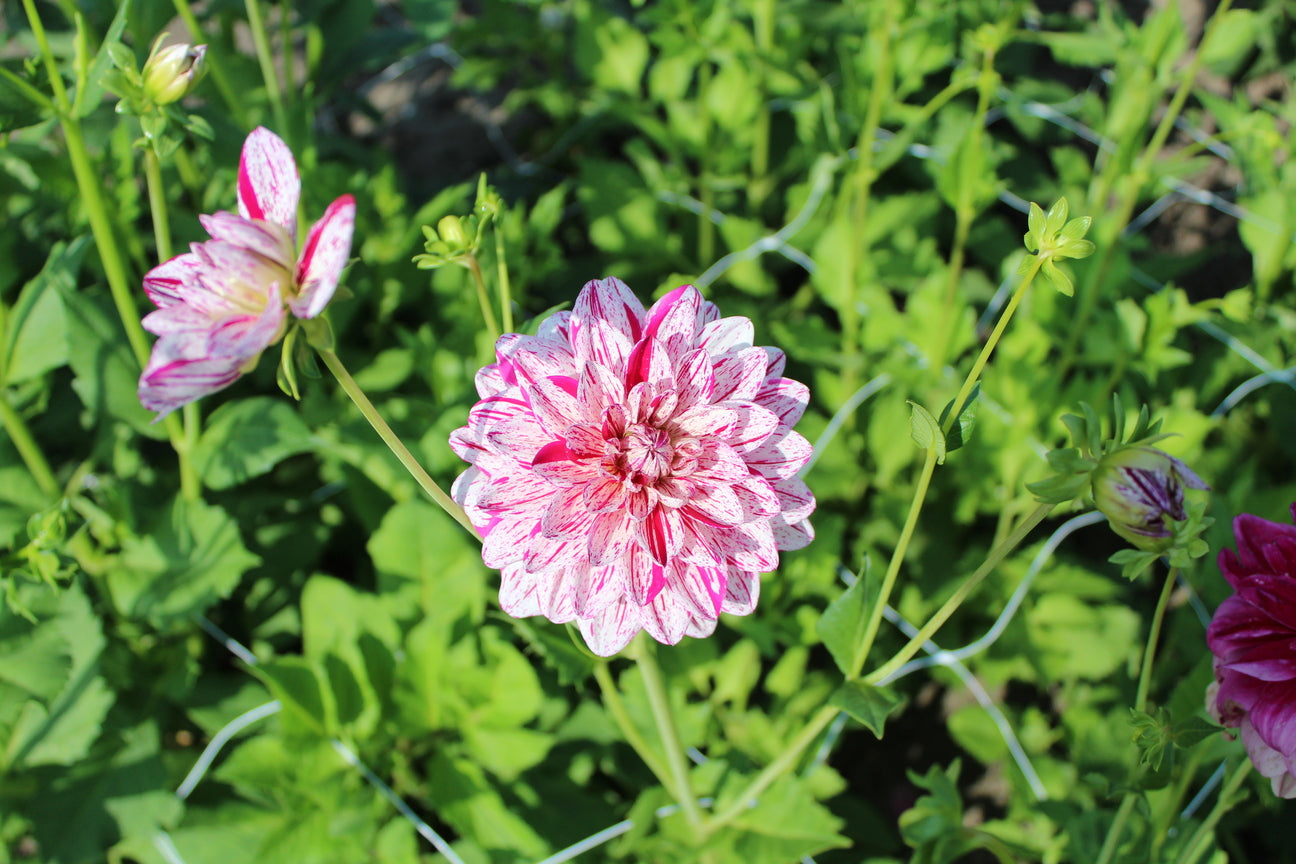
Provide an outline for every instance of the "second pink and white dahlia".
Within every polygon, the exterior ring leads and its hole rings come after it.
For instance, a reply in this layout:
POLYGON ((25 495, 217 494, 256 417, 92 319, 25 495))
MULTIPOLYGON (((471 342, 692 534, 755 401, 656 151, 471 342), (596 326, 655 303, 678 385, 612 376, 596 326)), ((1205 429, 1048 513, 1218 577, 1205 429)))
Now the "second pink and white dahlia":
POLYGON ((786 358, 780 350, 753 345, 753 322, 743 317, 725 318, 690 285, 675 289, 647 310, 620 279, 588 282, 571 310, 546 318, 535 337, 508 333, 497 342, 497 361, 477 373, 478 401, 465 426, 451 435, 451 446, 470 466, 455 482, 452 493, 484 537, 483 560, 501 571, 500 606, 513 617, 541 615, 556 623, 576 622, 591 649, 604 657, 618 652, 641 630, 667 645, 713 632, 720 613, 749 614, 756 604, 761 574, 777 568, 780 550, 804 548, 814 537, 808 518, 816 505, 812 493, 796 475, 812 454, 808 442, 792 428, 807 406, 808 388, 782 375, 786 358))

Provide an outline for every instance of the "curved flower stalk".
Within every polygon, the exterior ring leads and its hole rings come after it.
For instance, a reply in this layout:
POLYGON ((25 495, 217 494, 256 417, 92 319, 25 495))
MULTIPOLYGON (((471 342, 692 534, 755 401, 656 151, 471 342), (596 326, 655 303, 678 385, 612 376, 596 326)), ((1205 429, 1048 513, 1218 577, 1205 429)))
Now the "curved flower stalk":
POLYGON ((808 442, 792 428, 809 402, 806 386, 782 376, 786 356, 777 349, 753 346, 753 322, 743 317, 720 318, 719 309, 686 284, 669 293, 646 311, 624 282, 611 278, 587 283, 572 309, 546 318, 535 337, 507 333, 497 344, 497 361, 477 373, 478 401, 465 426, 451 435, 451 446, 470 466, 456 481, 451 492, 484 537, 483 560, 501 571, 500 606, 513 617, 541 615, 557 623, 576 621, 590 649, 605 657, 620 651, 640 629, 666 645, 713 632, 720 613, 749 614, 757 602, 760 574, 777 568, 779 551, 805 547, 815 536, 808 521, 815 499, 796 473, 812 455, 808 442))
POLYGON ((1271 779, 1273 793, 1284 798, 1296 798, 1296 527, 1242 513, 1233 522, 1238 551, 1221 550, 1218 566, 1236 593, 1221 604, 1209 626, 1206 638, 1213 656, 1216 679, 1207 692, 1207 709, 1221 725, 1238 730, 1249 757, 1261 774, 1271 779))
POLYGON ((296 218, 301 186, 295 161, 286 144, 268 129, 257 127, 244 142, 238 176, 238 214, 223 212, 199 217, 211 239, 151 270, 144 278, 144 289, 158 309, 142 319, 144 328, 160 336, 140 379, 139 396, 144 406, 162 416, 187 403, 224 388, 253 368, 262 352, 285 333, 289 314, 305 320, 318 316, 332 298, 349 255, 355 218, 355 199, 349 194, 337 198, 310 229, 298 254, 296 218))

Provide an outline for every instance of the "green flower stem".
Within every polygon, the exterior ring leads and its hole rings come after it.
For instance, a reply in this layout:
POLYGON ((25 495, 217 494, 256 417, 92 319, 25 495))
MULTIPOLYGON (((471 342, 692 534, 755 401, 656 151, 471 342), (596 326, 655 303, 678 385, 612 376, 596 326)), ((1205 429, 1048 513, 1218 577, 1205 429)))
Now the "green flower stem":
POLYGON ((514 332, 511 292, 505 250, 505 243, 501 227, 497 222, 494 232, 496 258, 497 276, 504 333, 514 332))
MULTIPOLYGON (((285 135, 289 134, 282 92, 270 49, 268 36, 258 0, 245 0, 245 7, 257 57, 279 131, 285 135)), ((287 15, 287 6, 283 11, 287 15)))
MULTIPOLYGON (((168 207, 162 179, 160 160, 154 146, 148 146, 145 150, 144 165, 152 219, 159 263, 172 258, 172 243, 169 224, 168 207)), ((192 453, 197 445, 201 429, 197 403, 191 402, 183 406, 181 413, 183 430, 184 453, 192 453)), ((196 471, 182 472, 181 481, 182 496, 187 500, 195 500, 199 497, 201 480, 196 471)))
MULTIPOLYGON (((948 275, 939 331, 943 336, 937 343, 937 354, 933 359, 933 366, 939 373, 946 361, 946 353, 952 341, 957 320, 957 297, 958 287, 965 260, 967 241, 976 212, 973 196, 974 185, 982 178, 969 176, 960 171, 955 210, 956 223, 954 239, 947 271, 948 275)), ((969 134, 973 156, 968 163, 980 166, 982 162, 984 127, 991 96, 998 79, 994 69, 995 50, 986 50, 978 79, 978 99, 969 134)))
MULTIPOLYGON (((985 561, 920 631, 891 660, 863 679, 865 683, 875 684, 883 680, 913 657, 975 587, 1050 513, 1054 505, 1042 504, 1001 544, 992 550, 985 561)), ((826 706, 817 712, 786 748, 723 810, 718 813, 704 826, 704 834, 709 834, 731 821, 747 809, 749 802, 757 798, 792 766, 802 753, 830 724, 839 712, 836 708, 826 706)))
POLYGON ((161 173, 160 160, 154 147, 149 146, 145 148, 144 164, 146 180, 158 258, 159 262, 165 262, 172 257, 172 244, 165 193, 161 173))
POLYGON ((378 412, 332 350, 317 347, 318 353, 349 397, 392 452, 433 501, 480 541, 481 536, 471 522, 462 507, 451 499, 427 473, 378 412))
POLYGON ((594 666, 594 673, 603 697, 604 704, 618 726, 623 736, 664 788, 671 788, 671 776, 667 768, 663 766, 635 725, 628 712, 610 672, 607 661, 601 660, 594 666))
POLYGON ((660 669, 657 665, 653 643, 641 633, 637 638, 635 654, 666 755, 671 782, 668 787, 680 805, 689 824, 696 830, 702 828, 702 816, 691 788, 686 760, 671 710, 660 669))
POLYGON ((871 199, 871 186, 878 175, 874 146, 880 124, 883 107, 893 94, 893 59, 890 35, 897 10, 896 3, 887 0, 884 4, 884 17, 880 30, 883 35, 875 64, 875 71, 864 121, 856 144, 857 160, 854 176, 842 201, 851 208, 851 235, 856 242, 847 244, 848 258, 841 272, 846 284, 842 296, 847 298, 841 312, 844 363, 842 381, 843 392, 853 393, 858 385, 861 322, 857 301, 857 288, 864 280, 861 270, 869 260, 868 210, 871 199))
POLYGON ((719 812, 708 821, 703 830, 704 836, 713 833, 749 809, 750 803, 758 798, 765 790, 790 769, 803 752, 831 723, 840 712, 835 708, 826 706, 821 708, 785 749, 743 789, 725 809, 719 812))
MULTIPOLYGON (((45 65, 55 97, 55 105, 83 206, 87 214, 116 309, 123 324, 130 347, 141 370, 148 364, 149 348, 127 278, 127 272, 115 238, 101 191, 78 120, 71 113, 71 107, 44 29, 33 0, 23 0, 25 10, 45 65)), ((186 498, 196 498, 198 493, 198 477, 191 462, 179 420, 172 414, 161 421, 179 460, 182 492, 186 498)))
POLYGON ((474 283, 485 323, 492 334, 492 341, 496 340, 502 335, 491 304, 480 265, 475 256, 470 254, 467 258, 467 265, 474 283))
MULTIPOLYGON (((1100 258, 1089 270, 1078 297, 1078 305, 1075 321, 1058 367, 1057 378, 1064 378, 1075 362, 1082 335, 1096 306, 1100 287, 1104 284, 1114 257, 1120 232, 1130 221, 1140 193, 1152 175, 1152 167, 1180 115, 1204 61, 1203 47, 1209 42, 1231 5, 1232 0, 1223 0, 1214 12, 1174 94, 1148 144, 1134 162, 1127 177, 1128 182, 1119 185, 1120 197, 1113 214, 1106 219, 1096 243, 1100 251, 1100 258)), ((1112 182, 1111 178, 1101 177, 1094 187, 1100 191, 1090 196, 1091 207, 1104 208, 1112 182)))
MULTIPOLYGON (((763 80, 760 89, 760 107, 755 124, 750 162, 751 168, 748 186, 748 208, 753 215, 760 209, 771 187, 771 179, 767 176, 769 164, 771 116, 769 104, 770 95, 763 80)), ((758 57, 767 62, 774 47, 774 32, 776 0, 756 0, 752 9, 754 42, 758 57)))
POLYGON ((924 463, 901 535, 893 551, 877 600, 873 605, 863 638, 856 650, 847 680, 853 680, 859 677, 870 650, 876 638, 883 616, 883 612, 892 591, 912 537, 924 502, 937 461, 938 452, 934 441, 926 450, 924 463))
POLYGON ((1222 788, 1214 808, 1185 845, 1182 851, 1173 864, 1196 864, 1208 850, 1212 833, 1222 816, 1236 803, 1234 799, 1252 767, 1250 759, 1245 757, 1234 770, 1226 785, 1222 788))
MULTIPOLYGON (((1155 652, 1167 607, 1175 585, 1178 572, 1178 568, 1170 568, 1156 605, 1142 659, 1133 710, 1145 713, 1150 688, 1151 674, 1155 652)), ((1125 792, 1115 818, 1102 847, 1097 864, 1109 864, 1114 856, 1128 818, 1138 798, 1138 792, 1132 788, 1125 792)))
POLYGON ((52 499, 58 499, 62 495, 62 490, 48 462, 21 415, 12 406, 7 391, 0 391, 0 422, 42 493, 52 499))
POLYGON ((715 248, 715 225, 712 219, 715 198, 711 172, 711 151, 712 123, 708 100, 714 73, 713 66, 709 58, 704 58, 698 72, 698 88, 697 105, 699 133, 702 142, 699 157, 699 199, 702 205, 698 225, 698 260, 704 268, 714 262, 715 248))
POLYGON ((1053 509, 1053 504, 1040 504, 1001 544, 993 548, 983 563, 956 591, 901 650, 882 666, 863 678, 864 683, 877 684, 886 679, 918 653, 924 643, 932 637, 979 583, 1014 549, 1022 542, 1025 538, 1053 509))
POLYGON ((1047 258, 1044 254, 1033 256, 1029 270, 1024 274, 990 336, 981 351, 955 399, 943 424, 942 432, 947 434, 956 422, 991 355, 1027 290, 1047 258))
MULTIPOLYGON (((237 98, 227 76, 218 52, 209 50, 204 58, 204 62, 224 103, 233 115, 238 126, 246 129, 250 125, 245 113, 243 101, 237 98)), ((173 0, 173 6, 188 30, 191 39, 198 43, 206 42, 202 28, 192 10, 188 0, 173 0)))

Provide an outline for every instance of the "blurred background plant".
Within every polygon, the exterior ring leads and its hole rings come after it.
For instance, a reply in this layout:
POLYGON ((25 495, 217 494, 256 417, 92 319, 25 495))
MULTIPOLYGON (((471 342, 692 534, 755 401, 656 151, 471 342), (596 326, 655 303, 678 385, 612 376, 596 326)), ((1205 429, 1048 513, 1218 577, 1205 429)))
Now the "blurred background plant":
POLYGON ((1198 731, 1211 669, 1204 624, 1228 591, 1209 555, 1179 569, 1138 718, 1140 656, 1159 600, 1155 579, 1121 580, 1113 534, 1059 511, 953 616, 936 641, 964 648, 901 666, 884 740, 842 714, 784 776, 700 849, 598 695, 600 682, 617 682, 627 715, 654 741, 643 678, 623 661, 595 665, 555 624, 500 616, 474 540, 428 502, 334 386, 303 378, 298 403, 279 394, 270 362, 176 421, 157 425, 137 401, 142 273, 204 235, 196 216, 233 207, 239 147, 254 125, 270 125, 298 156, 306 214, 350 191, 359 205, 347 299, 330 307, 336 350, 382 413, 443 486, 461 469, 445 442, 475 399, 472 374, 493 356, 492 301, 524 330, 597 276, 618 275, 645 298, 690 281, 790 356, 789 375, 810 384, 817 541, 765 580, 757 613, 658 653, 699 794, 725 804, 789 747, 841 682, 816 626, 862 563, 890 558, 919 480, 906 403, 947 404, 1016 285, 1029 203, 1070 199, 1072 216, 1092 216, 1093 256, 1064 264, 1075 297, 1038 289, 1026 296, 981 382, 971 436, 937 471, 871 658, 888 658, 1037 507, 1025 484, 1047 476, 1046 452, 1066 444, 1061 417, 1079 405, 1150 404, 1171 452, 1211 483, 1209 547, 1230 546, 1229 519, 1242 510, 1281 522, 1296 495, 1293 378, 1296 170, 1291 162, 1294 49, 1291 3, 1034 4, 988 0, 836 3, 825 0, 566 0, 230 2, 21 2, 4 4, 0 81, 0 422, 0 546, 6 601, 0 611, 0 861, 539 861, 615 825, 581 861, 1169 861, 1285 861, 1296 845, 1262 779, 1218 787, 1240 746, 1198 731), (205 50, 206 78, 166 108, 117 113, 111 97, 165 31, 205 50), (472 265, 421 270, 413 256, 472 214, 472 265), (473 208, 483 170, 496 194, 489 222, 473 208))

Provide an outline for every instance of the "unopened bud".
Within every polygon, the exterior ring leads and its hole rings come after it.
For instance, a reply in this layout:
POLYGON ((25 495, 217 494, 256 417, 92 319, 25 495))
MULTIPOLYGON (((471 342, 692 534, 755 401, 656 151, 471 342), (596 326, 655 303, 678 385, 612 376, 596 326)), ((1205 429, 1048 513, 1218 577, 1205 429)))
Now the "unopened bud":
POLYGON ((437 231, 441 240, 452 249, 461 250, 468 245, 468 238, 463 228, 460 217, 452 215, 448 215, 439 220, 437 224, 437 231))
POLYGON ((1180 521, 1187 518, 1184 499, 1184 487, 1201 490, 1210 489, 1185 463, 1155 448, 1147 446, 1130 446, 1102 457, 1092 474, 1093 496, 1097 509, 1107 517, 1113 530, 1136 547, 1149 552, 1165 551, 1173 542, 1173 534, 1167 520, 1180 521))
POLYGON ((157 105, 165 105, 177 101, 195 88, 205 71, 204 55, 207 49, 205 45, 192 46, 184 43, 160 47, 160 38, 145 64, 142 75, 145 94, 157 105))

